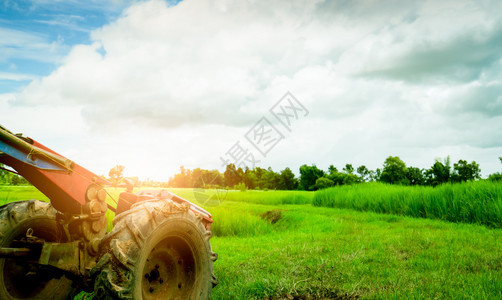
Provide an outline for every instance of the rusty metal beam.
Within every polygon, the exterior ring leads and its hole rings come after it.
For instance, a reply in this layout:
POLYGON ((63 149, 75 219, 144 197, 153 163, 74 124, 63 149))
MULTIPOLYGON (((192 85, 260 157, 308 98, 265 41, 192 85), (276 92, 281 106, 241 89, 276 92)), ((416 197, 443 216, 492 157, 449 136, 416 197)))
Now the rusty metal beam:
POLYGON ((27 248, 0 248, 0 258, 12 258, 29 257, 34 255, 35 253, 36 252, 31 249, 27 248))

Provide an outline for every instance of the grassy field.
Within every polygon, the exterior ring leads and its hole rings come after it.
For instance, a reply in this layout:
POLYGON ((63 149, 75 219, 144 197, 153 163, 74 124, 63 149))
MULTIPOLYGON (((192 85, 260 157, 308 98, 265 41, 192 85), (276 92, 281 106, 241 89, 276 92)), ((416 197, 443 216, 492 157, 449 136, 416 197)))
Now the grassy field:
POLYGON ((480 224, 495 228, 502 228, 502 182, 483 181, 470 182, 459 184, 447 184, 436 187, 410 186, 402 186, 379 183, 372 183, 348 186, 335 187, 316 192, 313 201, 314 206, 320 206, 355 209, 361 211, 370 211, 374 212, 444 220, 452 222, 458 222, 480 224))
POLYGON ((168 188, 169 191, 187 199, 202 205, 213 206, 219 205, 222 202, 226 201, 252 203, 257 204, 272 205, 295 204, 311 204, 315 193, 304 191, 272 191, 250 190, 241 192, 237 190, 214 190, 194 189, 172 188, 168 188))
MULTIPOLYGON (((251 299, 301 297, 324 298, 351 297, 408 299, 455 298, 498 299, 502 298, 502 232, 477 225, 455 224, 439 221, 370 213, 355 212, 350 210, 319 208, 306 205, 294 206, 281 206, 282 217, 269 231, 257 232, 251 236, 227 236, 214 238, 212 243, 219 256, 216 266, 216 272, 220 279, 220 284, 214 291, 214 299, 251 299)), ((279 207, 258 207, 250 205, 250 214, 259 214, 279 207)), ((240 209, 241 205, 225 203, 227 210, 240 209)))
MULTIPOLYGON (((217 191, 204 191, 206 198, 200 196, 198 191, 186 189, 172 191, 190 200, 200 201, 214 216, 212 247, 220 255, 215 265, 215 272, 219 279, 219 284, 213 291, 213 299, 321 299, 368 298, 418 299, 443 298, 502 299, 502 229, 475 224, 456 223, 388 214, 323 207, 316 207, 309 204, 318 194, 303 192, 229 192, 217 201, 206 201, 217 191), (289 195, 302 199, 288 204, 288 200, 282 200, 289 195)), ((10 188, 0 187, 0 200, 8 194, 10 202, 21 197, 40 198, 36 191, 29 188, 10 188)))
POLYGON ((20 200, 25 200, 36 199, 46 201, 50 200, 35 188, 36 187, 30 186, 0 186, 0 206, 4 204, 20 200))

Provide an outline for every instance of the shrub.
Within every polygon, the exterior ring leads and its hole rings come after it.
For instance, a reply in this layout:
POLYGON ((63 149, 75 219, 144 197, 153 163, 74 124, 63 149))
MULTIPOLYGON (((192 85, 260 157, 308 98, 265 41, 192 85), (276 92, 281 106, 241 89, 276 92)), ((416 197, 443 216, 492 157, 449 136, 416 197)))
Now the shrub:
POLYGON ((322 178, 318 178, 315 183, 315 189, 317 189, 317 190, 326 188, 331 187, 334 185, 334 182, 331 180, 325 177, 320 177, 322 178))

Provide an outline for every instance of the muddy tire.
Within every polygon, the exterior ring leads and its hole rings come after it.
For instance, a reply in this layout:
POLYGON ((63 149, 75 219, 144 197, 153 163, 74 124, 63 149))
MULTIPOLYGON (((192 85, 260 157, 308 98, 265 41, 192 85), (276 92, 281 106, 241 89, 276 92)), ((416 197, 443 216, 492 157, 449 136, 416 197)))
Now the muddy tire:
POLYGON ((213 272, 213 263, 217 258, 216 253, 212 252, 209 240, 212 234, 203 227, 201 216, 197 216, 185 206, 180 205, 168 200, 151 200, 136 204, 131 209, 117 216, 114 220, 114 228, 103 240, 101 246, 104 251, 96 266, 92 269, 91 274, 95 279, 95 295, 97 299, 209 299, 212 288, 217 282, 213 272))
MULTIPOLYGON (((72 291, 72 281, 61 274, 38 265, 11 259, 0 259, 0 299, 66 299, 72 291)), ((28 200, 9 203, 0 207, 0 247, 10 247, 13 241, 26 236, 26 233, 29 228, 33 229, 33 236, 43 239, 48 242, 61 242, 65 241, 63 233, 59 228, 55 220, 56 211, 51 204, 37 200, 28 200)))

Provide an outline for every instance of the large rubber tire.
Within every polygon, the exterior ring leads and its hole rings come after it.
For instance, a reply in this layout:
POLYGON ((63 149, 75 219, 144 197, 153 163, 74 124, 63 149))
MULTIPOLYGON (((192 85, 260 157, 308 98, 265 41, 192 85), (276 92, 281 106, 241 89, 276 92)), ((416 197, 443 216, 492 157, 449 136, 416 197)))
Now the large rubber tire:
POLYGON ((114 220, 114 229, 106 236, 101 244, 105 252, 91 272, 91 276, 95 277, 95 298, 101 299, 209 299, 212 287, 218 283, 213 272, 213 263, 217 258, 216 253, 212 252, 209 240, 212 235, 203 225, 201 216, 197 217, 188 207, 177 204, 169 200, 151 200, 136 204, 131 209, 117 216, 114 220))
MULTIPOLYGON (((0 259, 0 299, 66 299, 72 291, 72 281, 67 278, 60 273, 53 270, 49 270, 38 265, 11 259, 0 259)), ((29 228, 33 229, 33 236, 43 239, 48 242, 65 242, 64 235, 59 229, 55 220, 56 210, 48 203, 37 200, 28 200, 9 203, 0 207, 0 247, 10 247, 12 242, 26 236, 26 233, 29 228)))

